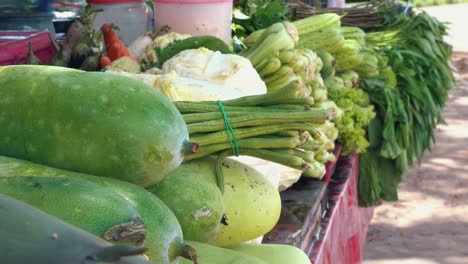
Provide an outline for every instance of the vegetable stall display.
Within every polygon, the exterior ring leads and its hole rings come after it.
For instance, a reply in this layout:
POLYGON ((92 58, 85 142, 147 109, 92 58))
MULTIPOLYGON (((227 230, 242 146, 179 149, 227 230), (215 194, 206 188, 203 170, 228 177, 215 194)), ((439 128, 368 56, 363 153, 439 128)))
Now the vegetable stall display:
MULTIPOLYGON (((424 13, 398 17, 387 3, 378 3, 346 15, 318 12, 311 16, 304 10, 302 20, 288 11, 291 6, 274 1, 257 1, 236 2, 234 37, 232 48, 214 36, 192 36, 175 32, 159 35, 149 32, 128 46, 122 45, 116 25, 105 24, 97 31, 89 26, 96 15, 88 9, 72 26, 65 42, 59 48, 51 37, 57 51, 51 65, 16 65, 0 67, 0 217, 8 217, 1 223, 12 225, 14 218, 30 213, 38 217, 38 227, 49 223, 63 234, 75 234, 79 239, 64 237, 63 244, 70 256, 58 255, 61 260, 87 258, 90 262, 131 263, 147 263, 138 257, 120 258, 126 256, 144 254, 151 262, 167 264, 188 263, 216 264, 227 263, 310 263, 309 256, 297 248, 286 245, 253 245, 248 242, 264 235, 274 228, 282 215, 282 200, 277 186, 259 170, 232 157, 242 155, 281 165, 294 171, 298 178, 321 180, 326 172, 326 165, 337 160, 333 152, 337 143, 341 144, 343 156, 360 153, 359 199, 362 206, 372 206, 380 200, 396 200, 398 184, 414 161, 419 161, 433 141, 435 126, 443 121, 441 113, 454 80, 448 64, 452 50, 443 40, 447 26, 424 13), (81 251, 68 248, 73 242, 82 247, 81 251), (372 14, 366 19, 358 19, 363 14, 372 14), (248 19, 236 12, 248 12, 248 19), (367 26, 376 21, 377 27, 367 26), (272 15, 273 10, 282 14, 272 15)), ((26 249, 39 258, 43 253, 29 242, 26 249)), ((34 233, 34 241, 42 241, 44 234, 38 230, 34 233)), ((50 253, 53 242, 43 244, 44 252, 50 253)), ((31 49, 28 64, 38 64, 31 49)), ((9 235, 7 227, 0 223, 0 233, 9 235)), ((0 248, 0 255, 6 255, 7 248, 0 248)), ((10 254, 12 261, 22 257, 10 254)))

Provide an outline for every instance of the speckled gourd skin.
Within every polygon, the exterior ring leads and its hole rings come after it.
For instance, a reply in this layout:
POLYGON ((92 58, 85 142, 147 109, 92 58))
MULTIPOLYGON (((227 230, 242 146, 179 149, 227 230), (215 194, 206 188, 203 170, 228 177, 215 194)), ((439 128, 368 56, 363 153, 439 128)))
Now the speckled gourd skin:
POLYGON ((140 82, 126 77, 99 72, 88 72, 67 68, 37 65, 0 66, 0 155, 28 160, 61 169, 120 179, 142 186, 146 186, 159 182, 169 172, 179 166, 183 159, 182 147, 188 140, 188 131, 181 115, 172 103, 159 92, 140 82))
MULTIPOLYGON (((26 263, 45 264, 82 263, 89 256, 93 256, 101 250, 112 246, 112 244, 44 212, 34 207, 5 195, 0 195, 0 237, 2 237, 0 244, 0 252, 2 263, 26 263)), ((106 263, 113 264, 152 264, 140 256, 128 257, 106 263)))
POLYGON ((165 179, 159 183, 155 185, 147 187, 147 190, 159 197, 175 214, 182 228, 185 239, 203 242, 208 242, 216 239, 223 223, 221 223, 225 209, 221 192, 217 186, 206 181, 203 175, 182 164, 180 167, 169 173, 165 179))
POLYGON ((57 177, 78 178, 85 179, 97 184, 107 192, 114 192, 125 198, 138 212, 144 221, 146 228, 146 238, 143 245, 149 249, 146 253, 150 260, 162 264, 177 263, 184 247, 182 231, 180 225, 172 211, 157 197, 144 189, 135 185, 129 183, 114 179, 67 171, 54 168, 18 159, 0 156, 0 177, 23 176, 46 176, 48 175, 57 177))
POLYGON ((19 176, 17 177, 6 177, 0 178, 0 194, 4 194, 33 206, 64 221, 102 238, 108 229, 114 226, 128 222, 133 220, 140 216, 134 207, 122 197, 115 193, 106 191, 94 183, 82 179, 62 178, 51 176, 19 176))
MULTIPOLYGON (((281 199, 276 187, 263 175, 253 168, 243 163, 226 157, 221 166, 224 177, 224 186, 223 201, 226 209, 225 213, 227 221, 227 225, 222 225, 219 234, 216 239, 208 242, 210 244, 223 247, 233 245, 260 237, 272 229, 276 224, 279 219, 281 210, 281 199)), ((181 167, 191 170, 202 175, 206 181, 216 186, 215 157, 209 156, 204 158, 195 160, 182 164, 181 167)))

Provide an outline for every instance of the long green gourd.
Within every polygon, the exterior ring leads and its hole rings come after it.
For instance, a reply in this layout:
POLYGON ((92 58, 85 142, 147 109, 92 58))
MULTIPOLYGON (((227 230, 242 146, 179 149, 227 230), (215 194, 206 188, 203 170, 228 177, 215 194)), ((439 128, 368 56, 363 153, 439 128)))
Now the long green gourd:
POLYGON ((122 197, 114 192, 105 192, 103 188, 96 184, 82 179, 62 178, 50 176, 13 176, 0 178, 0 194, 4 194, 36 207, 45 212, 84 230, 109 241, 131 244, 142 244, 146 237, 146 227, 144 221, 134 207, 122 197))
POLYGON ((2 262, 6 264, 12 263, 19 264, 27 263, 44 264, 82 263, 93 264, 103 263, 116 264, 152 264, 142 256, 135 256, 144 253, 144 248, 125 245, 114 245, 100 238, 69 224, 34 207, 5 195, 0 194, 0 238, 0 254, 2 262))
MULTIPOLYGON (((229 158, 227 158, 222 161, 220 168, 224 177, 224 188, 223 199, 226 210, 225 215, 227 225, 222 224, 218 237, 214 240, 207 243, 217 246, 225 247, 254 239, 263 235, 270 231, 276 224, 279 219, 281 211, 281 199, 276 187, 263 175, 258 171, 250 166, 239 161, 229 158)), ((202 159, 194 160, 183 164, 181 167, 189 168, 201 175, 205 180, 213 185, 217 184, 216 168, 212 165, 216 163, 216 157, 209 156, 202 159)), ((178 168, 171 175, 179 170, 178 168)))
MULTIPOLYGON (((181 166, 172 172, 162 181, 155 185, 147 187, 146 189, 161 199, 171 210, 177 218, 182 228, 184 238, 188 240, 207 242, 215 240, 220 232, 225 211, 223 196, 217 185, 204 180, 204 175, 190 167, 186 167, 184 163, 181 166)), ((212 163, 213 167, 216 164, 212 163)))
MULTIPOLYGON (((99 188, 98 192, 104 194, 98 196, 103 199, 113 193, 120 195, 125 199, 125 203, 128 203, 137 210, 144 222, 146 230, 146 235, 143 246, 148 248, 146 254, 151 261, 161 264, 177 263, 178 257, 191 257, 189 249, 184 243, 181 227, 175 216, 172 212, 159 198, 142 188, 132 184, 111 178, 99 177, 91 175, 66 171, 18 159, 0 156, 0 183, 2 178, 21 176, 50 176, 77 179, 82 179, 93 182, 94 189, 99 188)), ((109 209, 109 213, 102 212, 93 217, 98 218, 112 217, 113 213, 109 209)), ((117 202, 112 199, 111 203, 117 202)), ((61 201, 59 205, 65 204, 61 201)), ((103 204, 98 201, 97 204, 103 204)))
POLYGON ((159 92, 140 82, 126 77, 100 72, 87 72, 62 67, 31 65, 0 66, 0 155, 23 159, 62 169, 124 180, 142 186, 146 186, 159 182, 166 174, 180 165, 183 160, 185 146, 190 151, 187 128, 180 114, 173 104, 159 92))
POLYGON ((279 193, 274 185, 270 183, 268 179, 255 169, 245 164, 230 158, 223 159, 220 170, 224 176, 224 194, 217 193, 216 157, 208 156, 203 158, 183 163, 180 167, 170 173, 163 181, 156 185, 146 188, 161 198, 171 208, 181 224, 185 239, 198 241, 222 247, 232 245, 251 240, 263 235, 272 229, 279 219, 281 208, 281 201, 279 193))

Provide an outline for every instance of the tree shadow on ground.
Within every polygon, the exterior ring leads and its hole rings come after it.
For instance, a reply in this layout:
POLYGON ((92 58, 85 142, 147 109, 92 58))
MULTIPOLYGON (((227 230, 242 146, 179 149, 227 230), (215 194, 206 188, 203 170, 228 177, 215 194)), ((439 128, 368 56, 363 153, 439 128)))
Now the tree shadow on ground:
POLYGON ((368 244, 364 255, 365 263, 406 263, 415 263, 468 264, 468 258, 468 53, 458 54, 453 63, 459 70, 458 74, 460 86, 450 92, 447 106, 444 110, 443 115, 447 122, 447 126, 439 126, 435 132, 436 142, 431 151, 426 152, 419 166, 415 165, 410 169, 407 177, 401 184, 399 189, 404 195, 398 202, 385 204, 380 208, 376 208, 374 218, 378 220, 370 225, 367 237, 368 244))
POLYGON ((398 260, 410 259, 415 258, 435 261, 435 263, 454 264, 468 263, 468 232, 457 232, 453 230, 468 230, 468 222, 451 221, 446 219, 430 219, 430 220, 416 223, 407 227, 398 227, 387 224, 376 224, 369 228, 367 239, 373 245, 371 254, 365 254, 365 260, 383 260, 387 259, 398 260), (464 259, 464 262, 460 262, 459 259, 464 259))

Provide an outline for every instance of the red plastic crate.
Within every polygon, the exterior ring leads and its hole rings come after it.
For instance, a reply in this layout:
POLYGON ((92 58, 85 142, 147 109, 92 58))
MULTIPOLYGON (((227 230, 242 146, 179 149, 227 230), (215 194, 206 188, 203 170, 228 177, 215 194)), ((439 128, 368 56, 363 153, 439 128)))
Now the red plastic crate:
MULTIPOLYGON (((31 42, 34 54, 38 57, 42 64, 49 64, 55 53, 55 49, 48 36, 49 32, 45 31, 0 31, 0 65, 5 65, 24 64, 28 54, 28 42, 31 42)), ((55 37, 51 36, 53 40, 56 41, 55 37)))

